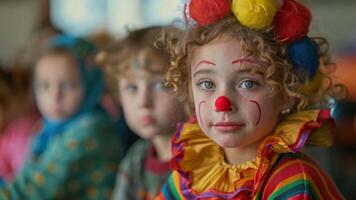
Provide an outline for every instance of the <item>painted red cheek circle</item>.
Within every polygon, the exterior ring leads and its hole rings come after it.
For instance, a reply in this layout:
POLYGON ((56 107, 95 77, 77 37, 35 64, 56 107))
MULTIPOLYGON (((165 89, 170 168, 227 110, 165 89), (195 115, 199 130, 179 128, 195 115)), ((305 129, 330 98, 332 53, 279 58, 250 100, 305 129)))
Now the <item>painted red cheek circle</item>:
POLYGON ((229 111, 231 108, 231 104, 230 100, 226 97, 225 96, 221 96, 217 98, 215 102, 215 107, 217 111, 229 111))

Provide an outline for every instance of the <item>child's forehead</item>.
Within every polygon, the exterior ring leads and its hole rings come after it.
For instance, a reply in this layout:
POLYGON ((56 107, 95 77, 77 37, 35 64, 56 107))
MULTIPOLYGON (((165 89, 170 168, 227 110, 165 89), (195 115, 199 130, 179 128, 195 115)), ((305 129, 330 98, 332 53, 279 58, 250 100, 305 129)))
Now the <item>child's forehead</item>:
POLYGON ((129 71, 133 71, 137 70, 142 69, 153 74, 157 74, 164 73, 167 68, 168 70, 167 62, 165 62, 164 58, 157 53, 145 51, 141 51, 136 54, 132 54, 128 57, 126 59, 125 63, 125 67, 123 70, 125 73, 129 71))
POLYGON ((231 77, 235 78, 249 76, 257 77, 262 77, 266 78, 266 69, 262 68, 257 65, 240 65, 236 67, 227 67, 229 68, 219 66, 217 67, 203 67, 196 70, 192 70, 190 74, 194 77, 208 76, 211 77, 231 77))
POLYGON ((164 78, 165 76, 165 74, 164 73, 160 73, 154 72, 145 68, 130 68, 124 71, 119 75, 119 79, 133 80, 146 79, 151 79, 164 78))
POLYGON ((63 76, 64 73, 67 77, 75 77, 80 76, 80 71, 76 61, 74 57, 69 54, 68 55, 62 54, 49 54, 51 55, 46 55, 40 58, 37 63, 34 69, 35 77, 38 80, 39 76, 43 78, 50 78, 46 75, 50 75, 50 77, 58 76, 63 76))
POLYGON ((52 52, 44 55, 39 58, 37 62, 37 65, 42 62, 51 63, 51 62, 55 63, 59 62, 68 63, 75 65, 77 64, 76 58, 71 53, 63 51, 64 52, 52 52))
POLYGON ((224 38, 217 38, 203 45, 194 47, 191 51, 191 59, 194 63, 197 59, 208 58, 217 58, 222 57, 225 59, 234 59, 244 57, 248 55, 249 55, 253 56, 250 51, 247 50, 241 40, 232 38, 222 37, 224 38))

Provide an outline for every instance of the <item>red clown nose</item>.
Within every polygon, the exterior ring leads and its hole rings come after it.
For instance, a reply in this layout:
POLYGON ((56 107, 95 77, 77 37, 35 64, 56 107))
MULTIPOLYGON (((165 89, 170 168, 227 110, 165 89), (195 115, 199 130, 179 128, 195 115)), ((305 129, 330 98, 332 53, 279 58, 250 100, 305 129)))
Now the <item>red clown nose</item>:
POLYGON ((220 112, 224 112, 232 110, 231 109, 231 104, 230 100, 226 97, 225 96, 221 96, 216 99, 215 104, 216 111, 220 112))

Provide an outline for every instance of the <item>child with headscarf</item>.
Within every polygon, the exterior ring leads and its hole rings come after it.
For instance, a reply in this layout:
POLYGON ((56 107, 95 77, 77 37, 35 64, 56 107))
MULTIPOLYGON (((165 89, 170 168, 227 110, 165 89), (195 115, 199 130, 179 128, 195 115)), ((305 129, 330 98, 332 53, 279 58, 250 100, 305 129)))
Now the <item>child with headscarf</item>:
POLYGON ((50 41, 50 47, 40 58, 37 62, 34 71, 34 94, 38 108, 43 117, 43 124, 42 128, 33 142, 30 156, 24 167, 14 180, 6 183, 0 187, 0 199, 106 199, 110 196, 115 179, 116 167, 123 153, 122 146, 115 133, 108 115, 99 104, 103 90, 103 79, 101 71, 94 63, 93 59, 96 52, 96 47, 86 40, 65 35, 58 35, 50 41))

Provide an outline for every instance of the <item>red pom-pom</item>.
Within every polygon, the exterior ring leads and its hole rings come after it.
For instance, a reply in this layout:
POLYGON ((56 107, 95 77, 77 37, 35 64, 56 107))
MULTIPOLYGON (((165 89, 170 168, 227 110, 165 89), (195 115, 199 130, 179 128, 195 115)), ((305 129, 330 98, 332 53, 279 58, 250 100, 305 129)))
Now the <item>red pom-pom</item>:
POLYGON ((293 0, 284 0, 284 4, 277 12, 274 20, 275 22, 275 28, 277 37, 280 41, 287 42, 292 42, 302 38, 302 37, 306 36, 309 31, 309 27, 311 22, 311 14, 309 10, 304 6, 300 4, 293 0))
POLYGON ((216 111, 223 112, 230 111, 231 109, 231 104, 230 100, 226 97, 225 96, 221 96, 216 99, 215 104, 216 111))
POLYGON ((191 0, 191 1, 189 5, 189 12, 190 16, 198 25, 203 26, 211 24, 223 18, 231 13, 231 9, 230 0, 191 0))

